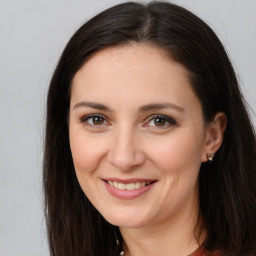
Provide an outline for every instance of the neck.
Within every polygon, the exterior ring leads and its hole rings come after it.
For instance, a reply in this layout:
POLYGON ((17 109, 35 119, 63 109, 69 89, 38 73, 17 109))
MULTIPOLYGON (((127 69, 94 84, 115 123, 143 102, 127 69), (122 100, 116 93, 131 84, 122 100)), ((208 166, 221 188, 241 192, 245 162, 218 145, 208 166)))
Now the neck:
POLYGON ((120 228, 120 230, 124 240, 124 248, 125 256, 145 256, 143 255, 152 256, 158 255, 165 256, 186 256, 192 254, 199 246, 205 238, 206 232, 200 228, 200 220, 198 217, 199 212, 197 207, 189 211, 186 210, 174 216, 167 222, 166 221, 154 223, 150 225, 146 225, 138 228, 120 228))

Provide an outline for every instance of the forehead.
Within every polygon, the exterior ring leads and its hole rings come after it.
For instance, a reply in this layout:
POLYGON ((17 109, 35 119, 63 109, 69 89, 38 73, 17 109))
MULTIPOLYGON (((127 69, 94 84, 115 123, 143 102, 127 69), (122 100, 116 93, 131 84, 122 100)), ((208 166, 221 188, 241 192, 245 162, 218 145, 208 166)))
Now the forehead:
POLYGON ((197 100, 192 88, 189 79, 189 73, 185 67, 169 58, 164 50, 153 46, 142 44, 129 45, 117 47, 110 47, 99 51, 92 56, 78 71, 73 79, 71 95, 71 101, 87 100, 94 101, 103 101, 110 100, 110 102, 115 101, 123 104, 127 102, 133 102, 138 101, 147 104, 151 103, 153 99, 160 102, 167 102, 172 101, 172 103, 188 100, 197 100))
POLYGON ((176 73, 176 77, 183 78, 188 81, 188 71, 180 64, 168 57, 166 51, 157 47, 144 44, 136 44, 132 45, 129 45, 113 47, 109 47, 101 50, 92 55, 78 71, 75 75, 72 84, 82 83, 81 79, 88 82, 98 82, 103 79, 118 79, 116 83, 120 80, 130 80, 135 79, 137 80, 147 78, 155 80, 155 79, 164 80, 166 77, 168 80, 167 74, 172 71, 176 73))

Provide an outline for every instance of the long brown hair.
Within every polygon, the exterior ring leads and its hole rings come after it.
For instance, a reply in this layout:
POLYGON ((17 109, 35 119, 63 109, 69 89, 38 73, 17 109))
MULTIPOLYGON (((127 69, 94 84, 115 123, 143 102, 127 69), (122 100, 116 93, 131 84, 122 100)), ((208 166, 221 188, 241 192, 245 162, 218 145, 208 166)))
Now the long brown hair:
POLYGON ((117 237, 122 245, 122 238, 118 229, 107 222, 94 207, 80 188, 75 173, 69 145, 69 136, 67 123, 70 99, 70 88, 73 77, 86 60, 98 50, 110 46, 128 44, 132 42, 152 44, 166 50, 171 58, 185 66, 190 73, 191 84, 202 105, 205 120, 209 121, 219 111, 225 112, 227 116, 227 125, 223 143, 212 164, 203 163, 200 170, 200 206, 208 236, 203 245, 208 251, 221 250, 228 255, 238 255, 249 256, 256 251, 256 148, 255 135, 246 109, 246 105, 239 88, 236 76, 226 52, 216 35, 203 21, 187 10, 174 4, 162 2, 153 2, 146 4, 127 2, 108 9, 99 14, 80 27, 70 40, 63 52, 52 78, 49 89, 47 103, 47 114, 43 174, 45 201, 45 212, 51 256, 71 255, 100 256, 104 255, 109 256, 118 255, 119 247, 116 243, 117 237))

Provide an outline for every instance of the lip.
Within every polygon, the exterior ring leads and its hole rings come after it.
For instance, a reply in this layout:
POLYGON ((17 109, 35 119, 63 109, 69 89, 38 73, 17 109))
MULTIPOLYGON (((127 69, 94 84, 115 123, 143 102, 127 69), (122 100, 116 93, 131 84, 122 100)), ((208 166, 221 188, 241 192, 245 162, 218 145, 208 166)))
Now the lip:
POLYGON ((149 191, 155 186, 156 180, 144 179, 126 179, 126 180, 115 178, 106 178, 108 179, 104 179, 103 182, 108 192, 113 196, 117 198, 122 199, 129 200, 137 198, 149 191), (144 187, 138 188, 140 189, 128 190, 122 190, 109 185, 107 181, 112 181, 112 182, 116 181, 117 182, 126 184, 130 183, 141 182, 154 182, 144 187))
POLYGON ((115 181, 120 183, 129 184, 127 183, 143 182, 155 182, 156 180, 151 179, 135 178, 126 179, 114 178, 105 178, 102 180, 106 181, 110 181, 114 182, 115 181))

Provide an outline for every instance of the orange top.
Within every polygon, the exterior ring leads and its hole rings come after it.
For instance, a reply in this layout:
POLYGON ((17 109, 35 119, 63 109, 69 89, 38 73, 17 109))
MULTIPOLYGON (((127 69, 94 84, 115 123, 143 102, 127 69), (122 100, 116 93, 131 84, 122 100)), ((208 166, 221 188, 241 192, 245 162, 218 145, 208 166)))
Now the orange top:
POLYGON ((221 253, 216 251, 217 252, 212 252, 212 253, 208 251, 203 248, 198 248, 195 252, 190 255, 187 256, 221 256, 221 253))

